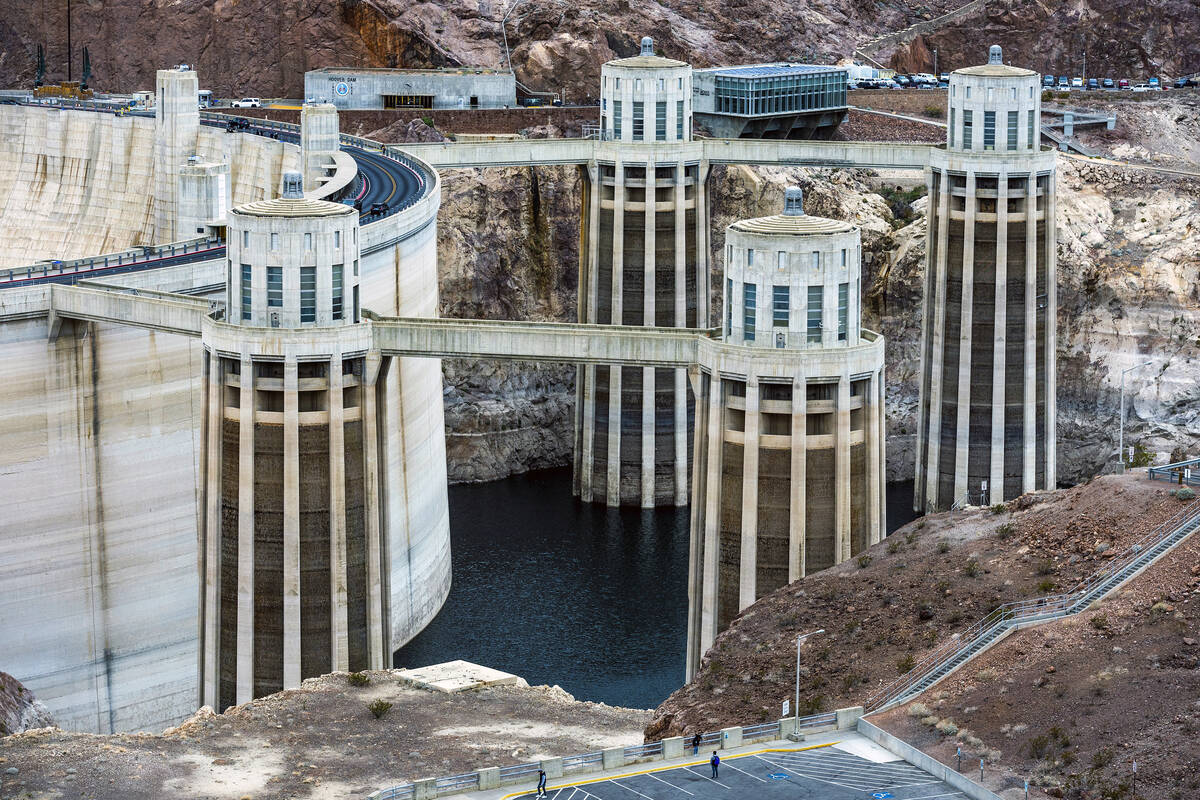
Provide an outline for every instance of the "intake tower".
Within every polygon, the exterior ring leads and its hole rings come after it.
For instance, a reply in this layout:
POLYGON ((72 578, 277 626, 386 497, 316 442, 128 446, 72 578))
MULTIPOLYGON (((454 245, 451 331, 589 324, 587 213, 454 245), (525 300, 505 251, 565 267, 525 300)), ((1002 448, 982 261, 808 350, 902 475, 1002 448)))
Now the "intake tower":
POLYGON ((1040 148, 1040 87, 1037 73, 1003 64, 1001 48, 992 46, 988 64, 954 71, 950 78, 947 147, 931 149, 928 177, 929 208, 919 416, 913 505, 920 512, 946 509, 957 503, 996 504, 1033 490, 1056 486, 1055 447, 1056 236, 1055 231, 1055 152, 1040 148))

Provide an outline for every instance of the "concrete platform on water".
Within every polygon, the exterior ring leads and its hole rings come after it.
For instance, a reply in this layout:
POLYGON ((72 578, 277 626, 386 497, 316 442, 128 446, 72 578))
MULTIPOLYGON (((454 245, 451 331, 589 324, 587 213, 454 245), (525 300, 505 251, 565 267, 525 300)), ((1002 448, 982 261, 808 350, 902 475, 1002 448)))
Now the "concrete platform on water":
POLYGON ((457 660, 419 668, 402 670, 397 674, 401 680, 417 687, 435 690, 449 694, 491 686, 528 686, 522 677, 462 660, 457 660))
MULTIPOLYGON (((548 779, 546 797, 555 800, 769 800, 962 800, 967 795, 851 730, 816 735, 799 744, 786 741, 762 743, 722 751, 718 779, 713 781, 708 761, 713 747, 702 748, 700 754, 672 764, 649 763, 563 779, 548 779)), ((462 800, 530 800, 535 797, 536 778, 530 778, 530 788, 509 787, 453 796, 462 800)))

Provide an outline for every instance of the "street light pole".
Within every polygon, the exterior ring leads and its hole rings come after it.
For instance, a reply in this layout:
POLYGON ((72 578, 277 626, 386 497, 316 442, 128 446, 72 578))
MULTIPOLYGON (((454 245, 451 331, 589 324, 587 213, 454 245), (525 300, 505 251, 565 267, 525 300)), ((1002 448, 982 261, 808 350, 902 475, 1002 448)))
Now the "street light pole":
POLYGON ((823 628, 809 633, 798 635, 796 642, 796 666, 795 689, 794 728, 793 735, 798 736, 799 715, 799 689, 800 667, 800 649, 803 642, 809 637, 824 633, 823 628))
POLYGON ((1125 462, 1123 438, 1126 414, 1124 397, 1125 387, 1125 375, 1130 372, 1150 364, 1149 360, 1123 370, 1121 374, 1120 391, 1120 411, 1119 442, 1118 455, 1122 469, 1123 474, 1125 470, 1125 462))

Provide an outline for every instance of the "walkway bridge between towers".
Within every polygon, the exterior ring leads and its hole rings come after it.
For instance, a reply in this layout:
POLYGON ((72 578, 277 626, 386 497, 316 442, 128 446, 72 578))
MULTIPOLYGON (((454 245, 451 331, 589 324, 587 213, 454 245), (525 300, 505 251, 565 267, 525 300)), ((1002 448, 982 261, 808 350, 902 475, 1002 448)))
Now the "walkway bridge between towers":
POLYGON ((407 144, 389 146, 409 154, 437 169, 555 165, 584 165, 593 160, 614 160, 618 154, 623 161, 638 162, 639 151, 660 162, 707 160, 711 163, 728 164, 800 166, 818 168, 869 168, 911 170, 924 170, 929 162, 930 144, 801 140, 701 139, 680 143, 652 142, 618 143, 593 139, 531 139, 482 142, 407 144))
MULTIPOLYGON (((458 357, 574 363, 613 364, 683 368, 698 362, 702 342, 717 347, 709 332, 684 329, 581 324, 382 317, 365 310, 365 323, 351 329, 362 332, 356 339, 363 349, 375 349, 388 356, 458 357)), ((91 283, 75 286, 45 284, 0 291, 0 322, 43 317, 50 319, 50 338, 58 336, 64 320, 110 323, 199 338, 207 325, 220 327, 221 339, 240 338, 266 346, 263 352, 285 349, 288 342, 306 336, 308 329, 278 329, 237 326, 222 322, 224 303, 175 294, 91 283)))

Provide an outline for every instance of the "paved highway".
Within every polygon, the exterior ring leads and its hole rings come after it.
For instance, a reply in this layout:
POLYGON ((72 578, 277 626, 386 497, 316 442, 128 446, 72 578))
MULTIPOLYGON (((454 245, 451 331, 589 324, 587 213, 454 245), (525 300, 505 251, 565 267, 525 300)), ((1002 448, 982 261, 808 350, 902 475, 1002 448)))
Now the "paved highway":
MULTIPOLYGON (((427 179, 418 168, 392 157, 355 146, 343 145, 342 149, 355 159, 361 180, 351 183, 353 195, 344 199, 357 201, 360 210, 360 224, 369 224, 399 211, 421 197, 426 189, 427 179)), ((27 275, 26 270, 0 271, 0 288, 45 283, 73 284, 80 280, 96 279, 121 273, 179 265, 197 261, 225 258, 225 246, 219 245, 192 252, 164 256, 160 254, 130 263, 86 268, 58 274, 27 275)), ((243 117, 249 122, 249 126, 238 131, 298 144, 300 135, 295 131, 270 128, 256 124, 256 119, 243 117)), ((202 119, 202 124, 217 127, 226 127, 226 120, 202 119)), ((153 116, 148 112, 134 112, 141 116, 153 116)))

